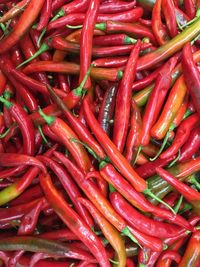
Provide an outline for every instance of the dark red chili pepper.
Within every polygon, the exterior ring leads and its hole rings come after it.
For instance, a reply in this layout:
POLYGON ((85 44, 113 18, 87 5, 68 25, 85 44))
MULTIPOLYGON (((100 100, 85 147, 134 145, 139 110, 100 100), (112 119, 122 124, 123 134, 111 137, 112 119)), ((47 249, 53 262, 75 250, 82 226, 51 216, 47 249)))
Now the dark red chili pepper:
POLYGON ((197 126, 199 122, 199 117, 197 113, 193 114, 184 120, 182 122, 179 126, 176 133, 175 137, 170 147, 163 152, 160 157, 161 159, 165 159, 174 155, 178 152, 178 151, 185 143, 188 139, 192 129, 196 126, 197 126))
POLYGON ((99 36, 95 36, 93 39, 93 45, 102 46, 112 46, 116 45, 120 46, 121 45, 132 44, 136 43, 136 40, 132 38, 125 34, 120 34, 120 33, 118 34, 111 34, 99 36))
MULTIPOLYGON (((75 0, 75 1, 65 4, 67 5, 62 6, 61 10, 56 14, 56 15, 60 13, 61 13, 61 16, 66 15, 71 13, 80 12, 85 12, 87 10, 89 2, 89 0, 75 0)), ((60 17, 59 15, 56 17, 60 17)))
POLYGON ((187 88, 188 89, 190 94, 195 108, 198 114, 200 114, 200 76, 199 71, 197 67, 194 62, 192 54, 191 47, 189 43, 188 43, 184 46, 182 54, 182 65, 184 78, 187 88))
POLYGON ((118 88, 117 84, 112 84, 106 91, 104 95, 103 102, 102 100, 101 105, 98 116, 98 121, 101 127, 106 133, 109 137, 110 136, 111 130, 111 121, 113 118, 115 103, 116 96, 118 88))
POLYGON ((62 5, 66 4, 66 3, 71 1, 68 0, 54 0, 52 3, 52 12, 53 12, 59 8, 63 6, 62 5))
POLYGON ((14 48, 12 50, 11 60, 13 63, 15 67, 22 63, 23 61, 23 56, 21 51, 19 47, 18 46, 14 46, 14 48))
POLYGON ((179 227, 169 224, 157 221, 155 221, 151 219, 139 212, 126 201, 119 193, 115 192, 114 192, 110 194, 110 199, 112 204, 115 209, 130 225, 143 232, 149 235, 161 238, 166 238, 172 236, 177 236, 179 227))
POLYGON ((87 223, 91 228, 93 224, 93 223, 87 211, 84 207, 84 206, 77 202, 77 198, 81 197, 81 194, 78 188, 71 178, 67 173, 63 167, 54 161, 44 156, 38 156, 36 157, 40 160, 54 172, 60 181, 67 193, 71 200, 74 205, 75 208, 79 214, 87 223))
POLYGON ((163 24, 161 18, 161 0, 157 0, 154 5, 153 7, 152 14, 152 29, 155 37, 158 43, 161 45, 165 44, 169 39, 169 37, 167 33, 166 29, 163 24))
POLYGON ((141 48, 141 43, 139 40, 131 52, 130 56, 126 65, 123 77, 120 83, 119 88, 117 93, 115 111, 114 123, 113 136, 113 142, 116 146, 120 152, 122 152, 124 147, 128 129, 128 125, 130 114, 131 103, 130 100, 131 100, 132 84, 135 78, 136 67, 137 63, 137 59, 139 55, 139 52, 141 48))
POLYGON ((169 33, 172 38, 178 34, 176 18, 175 12, 175 8, 173 0, 168 0, 170 1, 164 0, 162 2, 162 8, 164 15, 164 16, 169 33))
POLYGON ((141 137, 141 145, 145 146, 149 144, 150 138, 150 131, 158 116, 170 86, 171 82, 171 73, 177 61, 177 57, 175 56, 170 59, 161 70, 156 79, 155 85, 151 93, 146 106, 143 117, 143 123, 141 137))
POLYGON ((4 104, 18 124, 22 134, 23 138, 23 150, 24 154, 31 155, 33 155, 35 152, 35 146, 34 133, 34 129, 33 124, 31 120, 22 107, 16 104, 12 103, 8 101, 2 97, 0 97, 0 101, 4 103, 4 104))
POLYGON ((42 8, 41 13, 40 19, 37 25, 37 30, 39 30, 39 31, 46 27, 50 18, 52 9, 52 2, 54 1, 50 0, 46 0, 42 8))
POLYGON ((46 232, 38 235, 39 237, 52 240, 59 240, 63 241, 74 240, 79 240, 78 236, 71 231, 66 228, 65 229, 55 230, 51 232, 46 232))
POLYGON ((0 41, 0 45, 1 49, 0 53, 4 53, 10 49, 13 46, 22 38, 32 25, 41 10, 42 7, 45 1, 43 0, 30 0, 30 1, 27 7, 21 16, 19 20, 15 26, 12 32, 6 37, 0 41))
POLYGON ((47 175, 40 175, 40 183, 50 204, 51 204, 55 211, 65 224, 76 234, 78 234, 80 239, 89 249, 102 267, 108 267, 110 266, 106 253, 105 249, 100 241, 97 237, 88 226, 79 216, 60 195, 58 191, 55 188, 51 180, 51 178, 48 173, 47 175))
POLYGON ((50 127, 51 130, 55 133, 70 152, 80 168, 85 172, 87 172, 93 168, 87 153, 82 145, 78 143, 72 142, 71 139, 78 139, 77 135, 74 132, 62 119, 55 117, 45 115, 41 110, 39 112, 40 114, 50 127))
POLYGON ((168 267, 168 266, 170 267, 171 263, 171 261, 175 261, 178 265, 180 263, 181 259, 181 257, 179 253, 172 250, 167 250, 167 251, 162 253, 158 260, 156 264, 156 267, 164 267, 162 266, 168 267), (166 265, 162 265, 164 264, 166 259, 167 259, 169 263, 166 265), (170 259, 170 263, 169 261, 170 259))

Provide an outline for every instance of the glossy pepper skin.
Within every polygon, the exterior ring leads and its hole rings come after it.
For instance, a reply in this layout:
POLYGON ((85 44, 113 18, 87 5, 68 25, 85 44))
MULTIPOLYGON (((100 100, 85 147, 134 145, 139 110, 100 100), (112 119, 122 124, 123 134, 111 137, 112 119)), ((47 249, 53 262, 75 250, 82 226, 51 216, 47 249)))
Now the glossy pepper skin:
POLYGON ((189 90, 194 106, 196 110, 200 117, 200 74, 198 69, 194 62, 192 54, 191 47, 189 43, 188 43, 184 46, 182 54, 182 63, 184 79, 188 90, 189 90))
POLYGON ((195 267, 199 266, 200 262, 200 232, 199 230, 195 232, 194 232, 190 239, 185 252, 182 258, 180 264, 179 262, 179 267, 187 267, 185 266, 195 267))

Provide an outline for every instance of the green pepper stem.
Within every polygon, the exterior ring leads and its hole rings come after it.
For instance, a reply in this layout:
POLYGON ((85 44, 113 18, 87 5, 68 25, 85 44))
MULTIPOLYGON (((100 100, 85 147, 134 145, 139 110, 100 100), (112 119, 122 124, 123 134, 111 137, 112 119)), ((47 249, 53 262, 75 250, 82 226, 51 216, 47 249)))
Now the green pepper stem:
POLYGON ((179 149, 177 157, 168 165, 169 168, 173 166, 179 159, 181 155, 181 153, 180 149, 179 149))
POLYGON ((116 192, 116 190, 110 183, 108 184, 109 188, 109 192, 111 193, 116 192))
POLYGON ((16 69, 17 69, 21 67, 34 59, 44 52, 48 51, 50 47, 45 43, 43 43, 37 52, 32 56, 17 66, 16 69))
POLYGON ((155 156, 156 157, 150 158, 150 161, 153 161, 157 159, 160 155, 164 149, 167 143, 169 137, 170 131, 170 129, 165 136, 165 137, 161 146, 158 152, 155 156))
POLYGON ((142 247, 138 241, 132 234, 129 229, 127 225, 121 232, 126 236, 128 237, 141 248, 142 248, 142 247))
POLYGON ((39 108, 38 111, 41 116, 47 123, 49 125, 53 124, 56 118, 51 116, 46 115, 42 110, 39 106, 39 108))
POLYGON ((4 138, 10 131, 10 128, 8 128, 4 133, 0 134, 0 139, 4 138))
POLYGON ((175 207, 174 208, 175 213, 178 213, 179 210, 183 200, 183 196, 182 194, 178 201, 175 207))
POLYGON ((169 209, 175 214, 176 214, 174 210, 166 203, 158 197, 148 189, 146 189, 142 192, 145 194, 151 197, 157 201, 164 205, 169 209))
POLYGON ((1 102, 5 105, 8 110, 14 105, 9 101, 2 97, 0 97, 0 102, 1 102))
POLYGON ((137 151, 137 153, 134 161, 132 165, 133 167, 135 165, 138 159, 140 153, 142 149, 142 146, 140 145, 137 151))
POLYGON ((134 44, 138 41, 137 40, 128 36, 126 36, 124 40, 124 43, 127 44, 134 44))
POLYGON ((95 28, 100 30, 105 31, 106 29, 106 23, 97 23, 99 24, 95 24, 95 28))
POLYGON ((38 125, 38 130, 43 140, 47 145, 49 148, 50 146, 50 145, 42 130, 42 129, 41 125, 38 125))
POLYGON ((71 25, 67 24, 66 27, 70 29, 80 29, 84 26, 82 25, 71 25))

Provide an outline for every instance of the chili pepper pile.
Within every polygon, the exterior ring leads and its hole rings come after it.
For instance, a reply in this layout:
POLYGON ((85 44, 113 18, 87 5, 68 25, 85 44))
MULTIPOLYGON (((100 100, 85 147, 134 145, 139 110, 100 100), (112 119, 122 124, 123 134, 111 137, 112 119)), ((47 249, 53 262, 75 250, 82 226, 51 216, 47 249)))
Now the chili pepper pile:
POLYGON ((200 0, 18 0, 0 0, 0 266, 15 267, 99 267, 117 266, 122 267, 167 267, 171 266, 188 267, 200 267, 200 66, 200 0))

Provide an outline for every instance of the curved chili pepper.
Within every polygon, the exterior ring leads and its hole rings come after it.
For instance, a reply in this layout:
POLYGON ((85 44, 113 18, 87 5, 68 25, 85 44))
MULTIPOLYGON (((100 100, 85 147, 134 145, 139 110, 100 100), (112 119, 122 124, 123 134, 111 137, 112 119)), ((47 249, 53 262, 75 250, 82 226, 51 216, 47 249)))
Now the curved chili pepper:
MULTIPOLYGON (((111 124, 110 122, 113 118, 115 102, 118 86, 117 84, 113 84, 107 89, 104 95, 103 101, 102 101, 98 116, 98 121, 101 127, 106 133, 109 137, 110 136, 111 130, 111 124)), ((91 148, 93 147, 91 146, 90 146, 91 148)), ((95 151, 94 148, 93 150, 95 151)))
POLYGON ((158 48, 158 49, 143 56, 138 59, 137 70, 141 70, 150 68, 156 64, 161 62, 177 52, 178 51, 188 42, 195 38, 200 32, 200 18, 194 22, 194 23, 189 26, 183 31, 165 44, 158 48))
POLYGON ((74 205, 75 208, 79 214, 87 223, 90 227, 94 224, 93 223, 87 211, 79 202, 77 204, 77 198, 81 197, 81 194, 78 188, 71 178, 67 173, 63 167, 54 161, 44 156, 38 156, 36 157, 40 160, 54 172, 60 181, 67 193, 71 200, 74 205))
POLYGON ((46 27, 50 18, 52 9, 52 2, 54 1, 50 0, 46 0, 42 8, 41 13, 40 19, 37 26, 37 30, 39 30, 39 31, 46 27))
POLYGON ((74 248, 70 246, 70 244, 66 245, 65 243, 65 245, 40 238, 34 237, 23 236, 21 237, 11 237, 3 239, 1 239, 0 244, 1 250, 6 251, 19 250, 23 250, 33 252, 39 252, 48 254, 53 256, 54 257, 64 257, 77 259, 81 259, 90 261, 94 261, 94 259, 90 254, 85 251, 77 250, 74 248))
POLYGON ((131 101, 130 103, 132 88, 132 84, 135 78, 136 67, 137 61, 141 47, 141 43, 139 40, 131 52, 130 56, 126 65, 123 77, 120 83, 119 88, 117 92, 114 121, 113 138, 113 142, 116 146, 120 152, 122 152, 125 144, 125 140, 127 135, 129 118, 130 117, 130 113, 131 101))
POLYGON ((125 33, 133 37, 134 38, 140 38, 145 37, 149 38, 152 43, 155 44, 157 43, 153 34, 149 28, 145 26, 135 22, 136 23, 121 22, 113 21, 109 20, 109 21, 104 22, 96 25, 95 27, 98 29, 102 30, 109 34, 116 33, 125 33))
MULTIPOLYGON (((83 24, 83 27, 81 32, 80 45, 80 66, 79 83, 82 81, 88 70, 91 64, 92 52, 92 44, 94 27, 96 22, 99 7, 100 3, 100 0, 91 0, 88 7, 83 24)), ((90 89, 91 85, 91 81, 89 76, 84 85, 85 90, 86 89, 90 89)))
POLYGON ((164 138, 168 131, 172 123, 174 118, 182 104, 184 100, 184 98, 186 94, 187 88, 185 84, 183 79, 184 79, 182 75, 175 83, 170 92, 168 96, 167 100, 160 116, 156 123, 154 125, 151 129, 151 136, 159 140, 164 138))
POLYGON ((200 146, 200 128, 199 126, 195 128, 192 131, 183 147, 181 149, 181 155, 178 161, 181 162, 188 160, 197 152, 200 146))
POLYGON ((199 115, 200 113, 200 76, 199 71, 193 60, 193 58, 190 44, 188 43, 184 46, 182 56, 182 60, 183 74, 184 78, 187 88, 188 89, 192 99, 192 101, 196 110, 199 115))
POLYGON ((154 5, 153 7, 152 14, 152 29, 155 37, 158 43, 161 45, 165 44, 169 39, 169 37, 166 31, 166 28, 163 26, 161 18, 161 4, 162 0, 157 0, 154 5))
POLYGON ((156 264, 156 267, 161 267, 165 266, 166 267, 170 267, 171 263, 171 261, 175 261, 178 265, 180 263, 181 259, 181 257, 179 253, 172 250, 167 250, 167 251, 162 253, 159 259, 156 264), (168 260, 168 264, 166 265, 162 265, 165 263, 166 259, 168 260), (169 261, 170 259, 170 263, 169 261))
POLYGON ((23 36, 29 29, 30 28, 37 17, 45 1, 43 0, 30 0, 30 1, 26 9, 22 15, 11 33, 6 37, 0 41, 0 45, 1 49, 0 53, 4 53, 7 51, 19 41, 19 39, 23 37, 23 36))
POLYGON ((74 211, 60 195, 53 185, 50 177, 48 173, 47 175, 40 175, 39 180, 40 178, 40 183, 50 204, 51 204, 54 209, 54 210, 66 225, 76 234, 78 234, 80 239, 89 249, 102 267, 108 267, 110 266, 106 253, 105 249, 100 241, 84 221, 82 221, 78 214, 77 215, 74 211))
MULTIPOLYGON (((59 152, 55 152, 54 154, 65 166, 69 172, 79 185, 86 195, 90 200, 96 207, 105 217, 107 220, 121 232, 132 239, 135 243, 136 240, 131 234, 129 227, 125 222, 121 216, 117 213, 115 211, 112 207, 109 202, 102 194, 98 189, 94 183, 88 179, 85 179, 85 177, 81 171, 67 158, 59 152)), ((141 234, 133 229, 133 235, 137 234, 138 241, 143 241, 141 242, 149 245, 150 247, 152 242, 154 241, 154 245, 156 249, 161 249, 161 243, 157 239, 149 241, 148 237, 140 236, 141 234)))
POLYGON ((123 1, 116 1, 118 2, 113 1, 111 2, 105 2, 101 3, 100 7, 99 8, 99 13, 116 13, 129 10, 135 7, 136 5, 136 1, 127 2, 123 1))
POLYGON ((83 104, 85 116, 87 122, 89 126, 92 130, 94 134, 97 139, 101 144, 103 148, 111 160, 125 177, 132 182, 137 191, 142 191, 146 189, 147 187, 146 183, 140 177, 136 175, 135 171, 133 170, 131 166, 128 162, 118 150, 114 144, 108 137, 101 127, 100 127, 91 110, 90 105, 90 101, 87 95, 84 99, 83 104))
POLYGON ((156 174, 156 168, 159 167, 164 167, 176 158, 176 156, 174 155, 169 157, 168 157, 164 159, 158 158, 156 160, 149 162, 146 163, 139 167, 135 168, 135 170, 139 175, 145 179, 150 177, 156 174))
MULTIPOLYGON (((75 74, 79 74, 80 68, 79 64, 67 62, 63 62, 43 61, 39 61, 34 63, 33 63, 26 67, 23 70, 25 74, 28 74, 36 72, 45 71, 62 73, 75 74)), ((93 67, 91 71, 91 77, 95 79, 114 81, 117 81, 121 79, 122 73, 121 71, 115 68, 111 69, 101 68, 97 68, 93 67)))
POLYGON ((186 220, 184 219, 180 216, 171 212, 172 211, 165 210, 151 204, 142 194, 138 192, 120 175, 114 168, 111 164, 106 164, 103 161, 100 165, 100 173, 105 180, 111 184, 133 205, 143 211, 147 212, 151 212, 156 215, 179 225, 186 228, 191 228, 186 220))
POLYGON ((136 43, 136 40, 132 38, 125 34, 107 34, 109 35, 95 36, 93 39, 93 45, 102 46, 108 46, 121 45, 132 44, 136 43))
POLYGON ((78 202, 79 202, 82 204, 88 209, 92 216, 98 224, 101 230, 106 238, 114 249, 117 255, 116 254, 117 258, 116 259, 118 263, 117 265, 120 267, 126 266, 125 265, 126 259, 126 255, 125 246, 124 242, 118 232, 104 217, 93 205, 91 202, 86 199, 82 198, 78 198, 78 202))
POLYGON ((169 224, 157 221, 155 221, 145 216, 134 208, 125 200, 123 198, 119 193, 115 192, 114 192, 110 194, 110 198, 112 205, 117 212, 127 221, 128 221, 130 225, 143 232, 149 235, 161 238, 166 238, 172 236, 177 236, 179 227, 169 224))
POLYGON ((23 61, 23 56, 21 51, 20 48, 19 48, 15 46, 12 50, 11 60, 13 63, 15 67, 22 63, 23 61))
POLYGON ((186 14, 190 17, 188 18, 193 19, 195 17, 196 11, 195 4, 193 0, 185 0, 184 3, 184 7, 186 14))
POLYGON ((40 114, 50 127, 51 130, 55 133, 70 152, 80 168, 85 172, 87 172, 93 168, 87 153, 82 145, 77 143, 72 142, 71 139, 78 139, 77 135, 74 132, 62 119, 55 117, 45 115, 40 109, 39 111, 40 114))
POLYGON ((176 154, 178 151, 185 143, 188 139, 192 129, 198 124, 199 120, 199 116, 197 114, 193 114, 190 116, 182 121, 178 128, 174 139, 170 147, 163 152, 160 156, 161 159, 165 159, 171 156, 176 154))
POLYGON ((52 98, 57 105, 61 108, 72 128, 77 134, 82 141, 84 142, 94 150, 101 159, 105 158, 106 156, 104 152, 97 142, 94 139, 87 128, 74 116, 72 114, 65 104, 64 103, 56 94, 52 89, 51 87, 48 87, 48 90, 52 98))
POLYGON ((162 0, 162 8, 164 15, 168 31, 169 31, 169 33, 172 38, 176 36, 178 34, 177 25, 176 19, 175 10, 174 2, 172 0, 166 1, 167 0, 162 0))
POLYGON ((130 127, 126 142, 126 145, 125 156, 128 161, 132 163, 136 163, 134 162, 137 161, 137 156, 139 152, 139 148, 141 141, 141 133, 142 121, 140 111, 137 106, 137 105, 133 99, 132 98, 131 105, 132 111, 131 118, 130 127))
POLYGON ((31 155, 33 155, 35 152, 35 147, 34 132, 34 128, 32 122, 26 113, 23 109, 23 108, 16 104, 12 103, 8 101, 2 97, 0 97, 0 101, 4 103, 4 104, 18 124, 20 128, 23 138, 23 150, 24 154, 31 155))
POLYGON ((126 56, 118 56, 120 57, 115 57, 99 58, 92 61, 92 64, 96 67, 103 67, 114 68, 121 67, 125 66, 128 60, 128 57, 126 56))
POLYGON ((145 109, 143 117, 143 121, 141 137, 141 145, 145 146, 149 144, 150 138, 150 131, 158 116, 165 99, 167 93, 169 89, 171 82, 171 73, 173 68, 174 68, 177 61, 177 56, 173 57, 167 62, 158 75, 156 79, 154 88, 152 90, 145 109))
POLYGON ((5 13, 0 19, 0 23, 3 23, 17 16, 21 13, 22 13, 24 8, 26 8, 30 1, 31 0, 23 0, 15 4, 15 6, 8 10, 9 11, 5 13))
POLYGON ((167 171, 159 167, 155 169, 157 173, 158 174, 165 180, 169 183, 185 197, 195 208, 198 215, 199 214, 200 198, 200 193, 196 191, 192 188, 182 182, 178 180, 172 175, 167 171))

